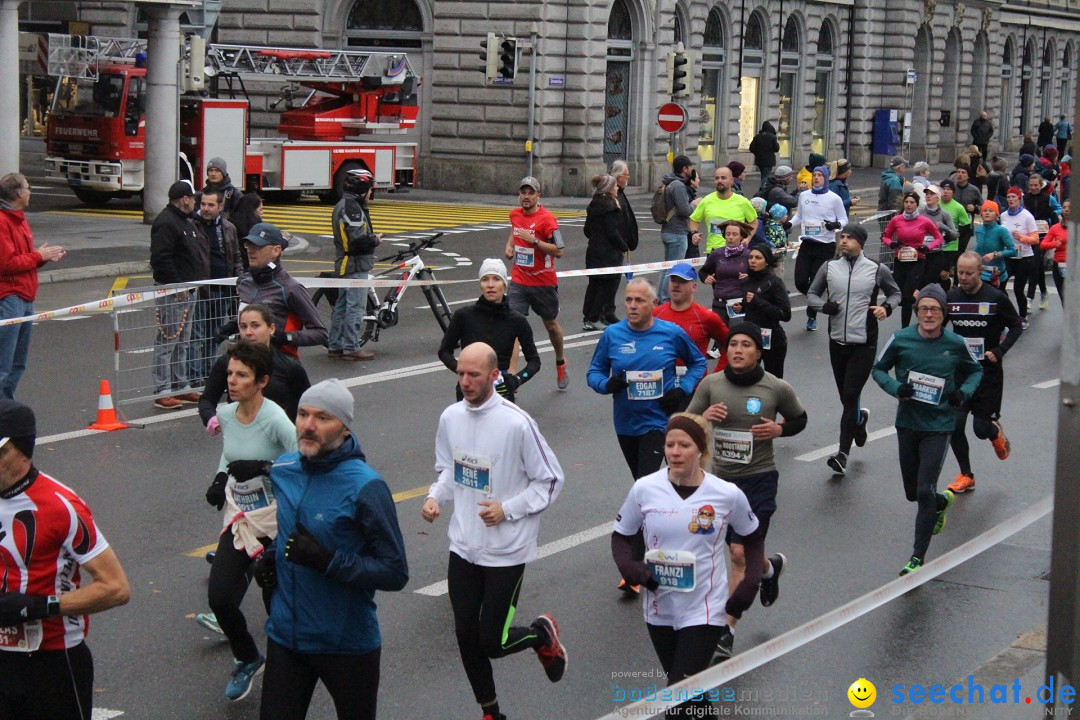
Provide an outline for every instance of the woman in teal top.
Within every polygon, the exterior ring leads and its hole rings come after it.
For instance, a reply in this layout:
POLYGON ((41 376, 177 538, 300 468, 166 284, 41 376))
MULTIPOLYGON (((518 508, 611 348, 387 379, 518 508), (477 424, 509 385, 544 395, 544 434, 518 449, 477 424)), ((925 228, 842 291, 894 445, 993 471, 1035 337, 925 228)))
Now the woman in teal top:
POLYGON ((975 250, 982 258, 982 280, 996 287, 1003 287, 1009 277, 1005 259, 1016 256, 1015 243, 1010 233, 997 221, 1001 210, 995 201, 985 201, 981 207, 982 224, 975 229, 975 250))
MULTIPOLYGON (((252 563, 276 537, 276 507, 268 470, 275 458, 297 449, 295 427, 281 408, 262 394, 270 378, 272 359, 270 347, 242 341, 228 353, 227 380, 229 396, 235 400, 217 410, 224 443, 217 475, 205 495, 208 503, 220 510, 227 505, 223 529, 210 572, 208 599, 214 616, 199 615, 199 624, 213 629, 216 624, 229 640, 235 659, 235 666, 225 692, 226 698, 235 701, 247 695, 255 675, 262 670, 264 659, 247 628, 240 606, 249 583, 248 571, 252 563)), ((269 608, 269 590, 264 595, 264 604, 269 608)))

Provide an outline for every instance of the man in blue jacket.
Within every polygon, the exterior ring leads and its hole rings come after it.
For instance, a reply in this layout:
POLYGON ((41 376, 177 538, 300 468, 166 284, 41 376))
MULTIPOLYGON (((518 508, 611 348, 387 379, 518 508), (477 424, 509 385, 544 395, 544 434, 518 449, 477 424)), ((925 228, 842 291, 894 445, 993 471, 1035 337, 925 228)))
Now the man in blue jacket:
POLYGON ((353 396, 337 378, 314 384, 300 398, 296 422, 299 452, 282 455, 270 470, 277 504, 278 540, 255 565, 255 579, 262 587, 275 586, 266 628, 268 647, 260 717, 264 720, 304 720, 316 682, 322 680, 334 702, 338 718, 375 720, 382 644, 373 592, 401 590, 409 580, 404 546, 391 493, 382 478, 367 464, 353 429, 353 396))

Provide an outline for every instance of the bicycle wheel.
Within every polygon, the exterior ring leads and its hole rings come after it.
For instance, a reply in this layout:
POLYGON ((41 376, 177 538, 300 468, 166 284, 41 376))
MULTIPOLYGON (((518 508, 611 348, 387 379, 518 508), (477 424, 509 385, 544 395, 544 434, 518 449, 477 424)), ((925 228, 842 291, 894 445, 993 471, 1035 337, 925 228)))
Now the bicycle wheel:
MULTIPOLYGON (((423 286, 424 294, 441 329, 445 333, 450 324, 451 316, 451 311, 443 293, 439 286, 423 286)), ((428 277, 434 279, 429 273, 428 277)))
POLYGON ((380 304, 373 288, 368 288, 367 299, 362 331, 357 343, 357 347, 363 347, 368 341, 378 341, 379 326, 376 318, 380 304))

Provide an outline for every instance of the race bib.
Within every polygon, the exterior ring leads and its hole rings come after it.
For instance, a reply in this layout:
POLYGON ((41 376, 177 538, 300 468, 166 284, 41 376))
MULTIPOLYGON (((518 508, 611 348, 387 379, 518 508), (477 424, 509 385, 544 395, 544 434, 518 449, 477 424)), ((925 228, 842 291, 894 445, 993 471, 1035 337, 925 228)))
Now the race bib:
POLYGON ((918 253, 913 247, 907 246, 901 246, 897 252, 897 260, 901 262, 912 262, 918 260, 918 253))
POLYGON ((751 432, 730 430, 715 428, 713 433, 714 445, 714 454, 717 459, 728 462, 739 464, 748 464, 752 461, 753 453, 753 436, 751 432))
POLYGON ((274 500, 272 488, 269 477, 264 476, 241 482, 234 480, 232 491, 233 501, 240 510, 246 513, 268 507, 274 500))
POLYGON ((985 339, 980 337, 978 338, 971 337, 967 338, 964 338, 971 355, 975 361, 980 361, 984 359, 985 355, 985 339))
POLYGON ((663 395, 663 370, 654 370, 652 371, 626 371, 626 375, 628 399, 638 401, 660 399, 663 395))
POLYGON ((928 404, 935 405, 940 404, 944 392, 945 384, 945 379, 923 373, 911 372, 908 377, 908 381, 914 386, 914 393, 912 399, 928 404))
POLYGON ((670 551, 655 549, 645 553, 645 561, 650 572, 661 588, 678 592, 691 592, 695 589, 696 557, 692 551, 678 550, 670 551))
POLYGON ((803 225, 803 235, 810 237, 822 237, 825 233, 825 227, 823 223, 807 223, 803 225))
POLYGON ((745 318, 745 311, 744 307, 741 303, 729 302, 726 305, 726 311, 729 318, 734 319, 745 318), (736 311, 736 305, 743 309, 736 311))
POLYGON ((515 245, 515 256, 514 261, 516 265, 528 267, 532 267, 534 263, 535 253, 535 247, 523 247, 519 245, 515 245))
POLYGON ((40 620, 25 622, 20 626, 0 627, 0 647, 9 648, 21 651, 30 652, 37 651, 40 647, 43 636, 42 624, 40 620))
POLYGON ((724 233, 720 225, 726 220, 720 219, 710 220, 709 227, 709 235, 717 235, 723 237, 724 233))
POLYGON ((492 461, 488 457, 470 454, 462 451, 454 451, 454 482, 459 486, 470 490, 487 494, 491 492, 490 479, 492 461))
POLYGON ((928 235, 924 235, 924 245, 928 247, 936 240, 932 235, 926 234, 928 235))
POLYGON ((1044 220, 1036 220, 1036 224, 1037 232, 1041 235, 1045 235, 1049 230, 1049 225, 1048 221, 1044 220))
POLYGON ((771 340, 772 330, 767 328, 761 328, 762 346, 764 350, 771 350, 771 340))

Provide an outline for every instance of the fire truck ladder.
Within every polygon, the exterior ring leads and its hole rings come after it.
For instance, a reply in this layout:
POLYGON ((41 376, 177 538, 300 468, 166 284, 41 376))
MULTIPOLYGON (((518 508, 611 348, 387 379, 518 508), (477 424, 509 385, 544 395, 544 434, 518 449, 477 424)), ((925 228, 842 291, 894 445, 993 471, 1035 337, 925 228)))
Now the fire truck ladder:
POLYGON ((382 85, 403 84, 406 79, 415 75, 406 55, 402 53, 374 52, 347 50, 244 46, 246 45, 207 44, 206 61, 219 74, 230 74, 245 80, 285 80, 299 83, 354 81, 370 78, 380 78, 382 85))
POLYGON ((134 63, 137 54, 146 52, 147 41, 138 39, 86 36, 50 33, 48 37, 48 71, 50 75, 83 79, 98 80, 99 63, 104 62, 122 63, 127 62, 134 63))

